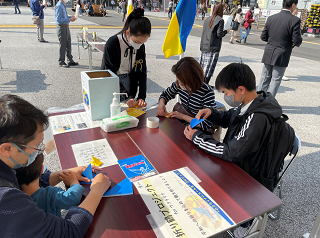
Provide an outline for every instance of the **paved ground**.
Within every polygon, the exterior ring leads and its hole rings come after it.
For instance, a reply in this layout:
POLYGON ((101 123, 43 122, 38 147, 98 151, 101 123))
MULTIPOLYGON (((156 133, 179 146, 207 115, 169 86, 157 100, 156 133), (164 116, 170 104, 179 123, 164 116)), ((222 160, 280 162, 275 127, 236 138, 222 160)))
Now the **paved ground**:
MULTIPOLYGON (((319 41, 315 40, 310 50, 318 53, 312 58, 293 56, 285 75, 291 80, 282 82, 277 98, 284 111, 290 118, 289 122, 301 139, 302 146, 300 155, 285 178, 283 208, 280 220, 275 222, 269 221, 264 237, 277 238, 296 238, 311 230, 312 225, 319 210, 320 180, 318 167, 320 154, 319 145, 320 138, 318 127, 320 123, 320 112, 319 89, 320 84, 319 51, 319 41)), ((36 32, 35 28, 0 27, 0 55, 3 67, 0 74, 0 96, 7 93, 13 93, 21 96, 42 109, 46 109, 53 106, 66 108, 82 102, 80 76, 80 72, 88 69, 88 56, 86 50, 81 49, 81 60, 77 59, 78 55, 75 35, 83 25, 97 26, 92 19, 82 18, 74 23, 75 28, 71 28, 73 53, 75 60, 79 62, 79 66, 67 69, 58 67, 58 41, 55 28, 51 27, 45 28, 45 38, 50 43, 42 44, 37 42, 36 32)), ((152 34, 146 45, 148 72, 148 87, 147 96, 157 99, 162 91, 172 83, 175 78, 171 71, 172 66, 179 59, 178 55, 165 60, 161 49, 166 30, 160 28, 167 21, 156 16, 151 16, 152 23, 156 22, 159 27, 152 30, 152 34)), ((261 58, 264 50, 254 45, 232 45, 224 41, 217 66, 212 81, 212 85, 218 72, 229 63, 242 61, 250 66, 254 72, 258 83, 262 69, 261 58)), ((26 8, 21 8, 23 15, 13 15, 13 8, 0 7, 0 24, 22 25, 31 24, 30 11, 26 8)), ((200 39, 198 34, 194 33, 189 37, 185 56, 192 56, 198 60, 200 55, 199 46, 200 39)), ((95 30, 100 37, 106 39, 119 31, 119 29, 102 29, 96 28, 95 30)), ((54 25, 53 12, 52 7, 45 10, 45 25, 54 25)), ((100 69, 102 54, 96 51, 93 55, 93 70, 100 69)), ((52 170, 59 168, 58 155, 54 154, 46 162, 52 170)), ((105 17, 114 26, 121 26, 120 16, 110 12, 110 17, 105 17)), ((216 92, 216 99, 223 101, 223 94, 216 92)), ((249 37, 253 40, 254 35, 249 37)))

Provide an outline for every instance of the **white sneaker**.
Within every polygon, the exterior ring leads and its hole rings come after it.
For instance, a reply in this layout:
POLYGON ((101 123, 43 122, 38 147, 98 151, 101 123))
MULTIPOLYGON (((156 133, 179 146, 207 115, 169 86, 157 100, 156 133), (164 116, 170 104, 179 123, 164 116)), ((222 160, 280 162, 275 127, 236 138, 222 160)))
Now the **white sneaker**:
POLYGON ((244 228, 240 226, 236 228, 233 232, 234 236, 237 238, 243 238, 245 233, 247 230, 247 228, 244 228))
POLYGON ((283 76, 282 80, 285 81, 289 81, 289 78, 285 76, 283 76))

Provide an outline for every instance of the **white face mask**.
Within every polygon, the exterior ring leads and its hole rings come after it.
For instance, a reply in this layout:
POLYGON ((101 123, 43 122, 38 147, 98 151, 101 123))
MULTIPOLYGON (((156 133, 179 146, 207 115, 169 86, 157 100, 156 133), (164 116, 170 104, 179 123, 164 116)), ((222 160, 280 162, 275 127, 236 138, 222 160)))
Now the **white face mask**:
POLYGON ((140 48, 142 44, 138 44, 132 41, 132 39, 130 39, 130 45, 136 50, 138 50, 140 48))

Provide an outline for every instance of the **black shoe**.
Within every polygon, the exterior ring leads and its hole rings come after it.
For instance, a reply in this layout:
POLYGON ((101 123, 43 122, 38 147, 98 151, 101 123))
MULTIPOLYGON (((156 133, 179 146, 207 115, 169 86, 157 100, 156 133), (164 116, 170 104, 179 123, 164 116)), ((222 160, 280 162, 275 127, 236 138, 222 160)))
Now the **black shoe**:
POLYGON ((20 14, 21 14, 21 12, 17 13, 20 14))
POLYGON ((13 13, 16 14, 18 13, 13 13))
POLYGON ((61 67, 68 68, 70 66, 64 62, 60 62, 59 65, 61 67))
POLYGON ((41 40, 39 42, 43 43, 47 43, 49 42, 45 40, 41 40))
POLYGON ((72 61, 74 62, 70 62, 69 61, 68 66, 77 66, 78 64, 78 62, 76 62, 72 61))
POLYGON ((237 43, 241 44, 241 39, 240 41, 236 40, 237 43))

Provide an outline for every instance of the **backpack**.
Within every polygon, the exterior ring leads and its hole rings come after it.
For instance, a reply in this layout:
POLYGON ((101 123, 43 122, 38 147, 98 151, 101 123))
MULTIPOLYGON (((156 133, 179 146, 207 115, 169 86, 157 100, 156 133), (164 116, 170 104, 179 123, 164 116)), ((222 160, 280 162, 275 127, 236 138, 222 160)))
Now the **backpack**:
POLYGON ((283 113, 281 117, 274 119, 269 114, 265 114, 268 118, 271 124, 270 130, 262 143, 255 159, 257 160, 259 171, 257 175, 251 175, 249 170, 249 160, 244 160, 244 170, 252 176, 259 182, 268 189, 273 192, 277 185, 279 181, 279 173, 282 171, 285 157, 292 151, 294 144, 295 138, 295 134, 294 130, 286 121, 288 120, 288 116, 283 113))

